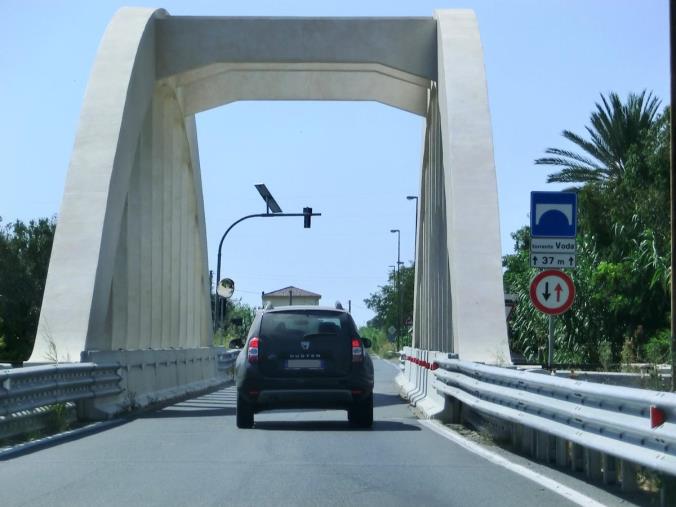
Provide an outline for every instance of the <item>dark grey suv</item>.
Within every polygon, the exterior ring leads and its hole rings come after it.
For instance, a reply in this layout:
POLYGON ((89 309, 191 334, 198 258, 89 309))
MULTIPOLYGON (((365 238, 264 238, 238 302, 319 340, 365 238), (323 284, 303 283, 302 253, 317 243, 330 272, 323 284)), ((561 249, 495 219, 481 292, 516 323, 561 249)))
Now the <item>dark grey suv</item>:
POLYGON ((349 422, 360 427, 371 427, 373 422, 373 389, 374 381, 373 364, 365 349, 371 346, 370 340, 359 337, 355 324, 349 313, 341 309, 315 306, 288 306, 260 311, 254 320, 243 348, 236 361, 235 374, 237 389, 237 427, 248 428, 253 426, 255 413, 266 410, 288 408, 347 409, 349 422))

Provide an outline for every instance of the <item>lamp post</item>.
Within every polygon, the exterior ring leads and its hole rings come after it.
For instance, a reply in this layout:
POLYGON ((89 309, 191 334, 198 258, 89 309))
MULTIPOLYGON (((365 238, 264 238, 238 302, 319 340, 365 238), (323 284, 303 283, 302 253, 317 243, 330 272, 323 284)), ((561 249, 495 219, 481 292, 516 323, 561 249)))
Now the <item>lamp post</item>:
POLYGON ((410 195, 405 197, 408 200, 415 200, 415 226, 414 249, 414 258, 417 263, 417 238, 418 216, 418 196, 412 195, 410 195))
POLYGON ((396 342, 398 351, 400 347, 401 316, 401 301, 400 278, 400 267, 401 263, 400 258, 400 229, 391 229, 390 232, 397 234, 397 260, 396 281, 397 303, 397 335, 396 342))
MULTIPOLYGON (((266 213, 253 214, 242 217, 230 225, 226 230, 221 238, 218 248, 217 263, 217 274, 216 279, 217 287, 220 282, 221 270, 221 256, 223 243, 227 235, 234 226, 247 219, 259 217, 263 218, 280 217, 304 217, 304 228, 311 228, 311 216, 321 216, 321 213, 313 213, 312 208, 308 207, 303 208, 303 213, 283 213, 281 209, 267 188, 264 184, 257 184, 255 186, 266 204, 266 213)), ((217 297, 217 311, 213 322, 214 331, 216 328, 216 321, 220 318, 221 310, 221 298, 217 297)))

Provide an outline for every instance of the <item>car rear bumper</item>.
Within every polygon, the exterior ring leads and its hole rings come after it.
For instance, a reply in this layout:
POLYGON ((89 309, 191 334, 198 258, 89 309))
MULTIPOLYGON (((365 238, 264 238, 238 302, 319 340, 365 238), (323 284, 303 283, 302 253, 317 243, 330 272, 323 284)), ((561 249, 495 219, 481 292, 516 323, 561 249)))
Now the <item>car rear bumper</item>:
POLYGON ((289 408, 298 409, 307 408, 330 409, 348 409, 371 394, 373 388, 365 389, 325 389, 266 389, 258 391, 254 389, 240 390, 239 394, 253 406, 256 411, 289 408))
POLYGON ((347 406, 354 402, 352 392, 348 390, 330 389, 319 390, 305 389, 299 390, 270 390, 262 391, 256 399, 256 403, 263 406, 270 406, 274 405, 287 406, 325 406, 329 407, 338 406, 347 406))

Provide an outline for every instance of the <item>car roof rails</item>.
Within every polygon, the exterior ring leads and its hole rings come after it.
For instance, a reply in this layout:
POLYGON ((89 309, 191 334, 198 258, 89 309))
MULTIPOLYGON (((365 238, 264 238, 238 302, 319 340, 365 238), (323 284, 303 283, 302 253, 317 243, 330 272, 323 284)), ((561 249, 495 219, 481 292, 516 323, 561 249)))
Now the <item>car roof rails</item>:
POLYGON ((336 309, 340 310, 344 310, 344 309, 340 301, 336 301, 335 306, 336 309))

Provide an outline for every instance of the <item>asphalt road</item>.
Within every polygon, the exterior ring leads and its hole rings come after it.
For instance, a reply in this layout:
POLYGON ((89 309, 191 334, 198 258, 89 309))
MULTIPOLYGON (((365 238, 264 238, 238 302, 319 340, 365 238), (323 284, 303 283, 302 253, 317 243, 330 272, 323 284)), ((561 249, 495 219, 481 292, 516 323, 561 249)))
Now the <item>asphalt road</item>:
POLYGON ((376 420, 372 430, 356 430, 349 427, 345 411, 282 411, 257 414, 254 430, 238 430, 235 425, 234 388, 229 388, 165 408, 111 428, 0 462, 0 505, 5 506, 209 506, 327 506, 331 505, 408 506, 483 506, 572 505, 566 499, 529 480, 468 451, 420 424, 397 395, 393 381, 396 371, 391 365, 376 359, 376 420))

